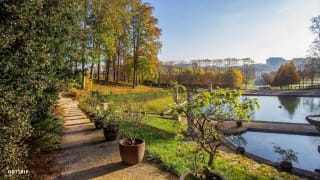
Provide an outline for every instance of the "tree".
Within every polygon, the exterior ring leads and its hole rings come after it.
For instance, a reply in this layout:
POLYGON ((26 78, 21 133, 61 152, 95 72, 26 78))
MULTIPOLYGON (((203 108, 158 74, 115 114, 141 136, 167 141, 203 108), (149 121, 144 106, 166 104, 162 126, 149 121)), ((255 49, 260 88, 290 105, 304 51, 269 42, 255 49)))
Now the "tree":
POLYGON ((228 91, 220 89, 216 91, 210 92, 204 92, 200 94, 195 100, 189 101, 185 104, 175 104, 173 109, 180 114, 184 114, 187 118, 192 124, 187 126, 192 128, 194 131, 190 134, 196 141, 203 151, 207 153, 209 157, 207 164, 207 167, 212 168, 214 163, 214 157, 216 153, 218 147, 222 144, 222 140, 224 136, 223 129, 223 122, 227 120, 243 118, 248 121, 250 115, 254 110, 254 109, 259 107, 256 99, 249 99, 243 102, 240 101, 241 91, 228 91))
POLYGON ((310 30, 316 35, 314 40, 311 45, 310 51, 309 52, 311 57, 320 57, 320 15, 319 15, 315 17, 314 17, 311 19, 312 23, 311 27, 310 25, 310 30))
POLYGON ((311 19, 312 23, 311 27, 310 25, 310 30, 315 34, 315 38, 311 45, 309 52, 309 59, 308 63, 304 67, 306 72, 305 73, 307 77, 311 79, 312 86, 313 85, 316 74, 320 73, 320 15, 317 16, 311 19))
POLYGON ((272 80, 274 79, 275 74, 270 72, 271 73, 262 73, 261 76, 264 81, 266 84, 271 85, 272 84, 272 80))
POLYGON ((306 63, 304 67, 305 75, 305 76, 311 80, 311 85, 315 84, 314 83, 314 80, 317 74, 320 73, 320 58, 309 58, 308 62, 306 63))
POLYGON ((282 86, 287 86, 291 84, 299 83, 300 82, 300 78, 299 73, 293 61, 292 61, 289 63, 281 65, 274 78, 272 81, 272 85, 275 86, 280 86, 282 89, 282 86))
POLYGON ((229 69, 223 73, 223 85, 224 87, 233 88, 240 88, 240 87, 242 84, 243 80, 243 76, 241 72, 241 71, 238 70, 234 68, 230 69, 229 69))
POLYGON ((255 69, 254 61, 249 58, 247 58, 243 60, 244 63, 243 64, 240 69, 241 69, 243 76, 243 81, 245 85, 245 89, 246 89, 248 84, 250 80, 254 80, 255 78, 255 73, 256 67, 255 69))
POLYGON ((158 40, 162 30, 157 27, 157 19, 152 16, 153 8, 148 3, 143 3, 139 0, 137 0, 132 3, 131 9, 131 13, 130 36, 132 48, 133 70, 133 88, 137 87, 138 81, 138 69, 147 61, 151 59, 156 59, 160 48, 161 48, 161 44, 159 40, 158 40))

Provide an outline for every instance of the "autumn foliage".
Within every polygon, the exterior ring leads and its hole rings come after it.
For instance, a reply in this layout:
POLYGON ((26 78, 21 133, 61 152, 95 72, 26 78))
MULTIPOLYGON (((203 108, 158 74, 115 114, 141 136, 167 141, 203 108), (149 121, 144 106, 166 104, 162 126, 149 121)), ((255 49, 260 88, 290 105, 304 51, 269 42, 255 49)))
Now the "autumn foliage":
POLYGON ((281 86, 279 87, 286 86, 292 84, 298 83, 300 82, 300 78, 299 73, 293 61, 292 61, 289 63, 285 64, 281 65, 281 66, 275 75, 272 81, 272 85, 275 86, 281 86))

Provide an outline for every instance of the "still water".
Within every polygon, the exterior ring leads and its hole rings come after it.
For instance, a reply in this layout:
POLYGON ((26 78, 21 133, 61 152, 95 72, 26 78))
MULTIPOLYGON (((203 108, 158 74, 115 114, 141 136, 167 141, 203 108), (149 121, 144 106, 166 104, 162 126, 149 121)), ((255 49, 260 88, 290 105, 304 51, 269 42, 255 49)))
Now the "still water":
POLYGON ((293 166, 298 168, 305 169, 310 171, 314 171, 314 169, 320 169, 320 154, 318 151, 318 145, 320 145, 320 136, 291 135, 287 134, 271 133, 249 131, 239 136, 234 136, 233 140, 229 137, 227 138, 229 141, 237 146, 241 143, 241 146, 245 147, 246 152, 248 152, 266 159, 276 162, 280 162, 281 158, 280 154, 274 152, 276 146, 281 147, 281 149, 287 150, 292 149, 296 157, 298 162, 293 162, 293 166))
POLYGON ((305 119, 306 116, 312 114, 320 114, 320 97, 305 97, 283 96, 242 96, 245 98, 257 98, 261 109, 255 111, 255 113, 250 120, 263 121, 279 122, 300 123, 309 123, 305 119))

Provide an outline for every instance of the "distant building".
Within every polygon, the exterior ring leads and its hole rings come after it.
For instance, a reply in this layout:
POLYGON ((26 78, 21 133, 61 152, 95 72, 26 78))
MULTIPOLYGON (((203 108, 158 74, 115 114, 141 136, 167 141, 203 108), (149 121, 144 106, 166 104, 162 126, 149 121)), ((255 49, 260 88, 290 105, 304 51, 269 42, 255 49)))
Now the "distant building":
POLYGON ((307 63, 307 59, 305 58, 293 58, 292 61, 294 61, 295 64, 298 69, 304 68, 302 67, 307 63))
POLYGON ((266 60, 266 64, 272 66, 272 67, 274 71, 278 70, 280 66, 286 62, 286 60, 284 58, 280 57, 270 57, 266 60))
POLYGON ((271 72, 273 71, 273 67, 271 65, 263 64, 255 64, 256 71, 255 74, 256 72, 256 77, 260 77, 262 75, 260 74, 271 72))

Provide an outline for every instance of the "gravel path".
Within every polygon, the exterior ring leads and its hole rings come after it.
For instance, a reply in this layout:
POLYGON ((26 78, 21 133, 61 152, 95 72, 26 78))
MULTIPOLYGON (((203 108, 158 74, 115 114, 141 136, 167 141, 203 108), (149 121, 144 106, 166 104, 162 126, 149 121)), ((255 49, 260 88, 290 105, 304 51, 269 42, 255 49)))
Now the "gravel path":
POLYGON ((118 148, 118 141, 110 142, 105 142, 102 130, 95 129, 94 125, 78 107, 78 102, 69 98, 61 97, 58 104, 64 109, 64 131, 63 140, 61 146, 62 151, 57 159, 57 164, 61 170, 60 174, 53 175, 47 179, 74 179, 79 180, 83 179, 132 180, 138 179, 141 180, 149 180, 176 179, 178 178, 169 173, 160 170, 156 165, 145 162, 143 162, 133 166, 129 166, 122 164, 118 148))

